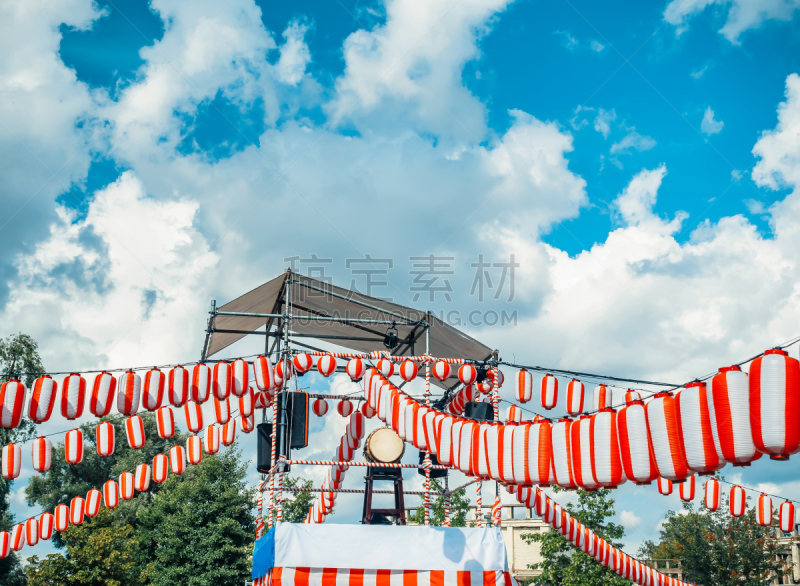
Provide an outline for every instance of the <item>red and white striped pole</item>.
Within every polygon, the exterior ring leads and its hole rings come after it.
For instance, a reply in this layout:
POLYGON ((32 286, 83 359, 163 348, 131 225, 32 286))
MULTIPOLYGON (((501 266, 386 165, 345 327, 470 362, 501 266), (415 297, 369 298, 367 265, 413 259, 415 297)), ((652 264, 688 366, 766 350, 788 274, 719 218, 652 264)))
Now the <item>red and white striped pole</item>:
POLYGON ((478 482, 476 485, 476 523, 477 527, 482 527, 482 482, 478 482))
POLYGON ((445 476, 444 479, 444 520, 443 525, 449 527, 450 525, 450 505, 449 482, 449 476, 445 476))

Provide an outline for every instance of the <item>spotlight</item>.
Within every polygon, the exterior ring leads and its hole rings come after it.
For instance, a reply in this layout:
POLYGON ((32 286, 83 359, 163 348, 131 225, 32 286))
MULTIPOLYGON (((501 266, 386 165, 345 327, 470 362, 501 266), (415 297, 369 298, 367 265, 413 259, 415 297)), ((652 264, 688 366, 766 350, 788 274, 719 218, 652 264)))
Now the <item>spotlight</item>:
POLYGON ((487 376, 487 370, 485 366, 480 366, 477 370, 476 383, 479 384, 486 380, 487 376))
POLYGON ((398 335, 394 321, 391 327, 387 331, 383 342, 385 347, 390 350, 394 350, 398 344, 398 335))

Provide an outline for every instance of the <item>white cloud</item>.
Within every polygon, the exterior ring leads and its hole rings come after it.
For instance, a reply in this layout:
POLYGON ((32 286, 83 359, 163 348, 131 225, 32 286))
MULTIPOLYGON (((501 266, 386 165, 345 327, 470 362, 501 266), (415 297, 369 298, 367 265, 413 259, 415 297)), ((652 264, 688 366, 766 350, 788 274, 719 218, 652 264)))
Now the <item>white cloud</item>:
POLYGON ((730 42, 738 44, 740 35, 747 30, 758 28, 767 21, 771 20, 788 21, 792 19, 794 12, 800 5, 800 1, 795 0, 671 0, 664 12, 664 20, 677 27, 676 32, 680 35, 688 26, 688 22, 691 17, 701 13, 709 6, 719 6, 723 10, 727 7, 727 18, 725 24, 718 32, 725 36, 730 42))
POLYGON ((787 186, 797 187, 800 183, 800 76, 791 73, 786 82, 785 101, 778 106, 778 124, 774 130, 765 131, 754 147, 753 154, 760 159, 753 169, 752 178, 759 185, 775 189, 787 186))
POLYGON ((599 109, 594 121, 594 129, 602 134, 604 138, 608 138, 611 130, 610 124, 616 119, 616 113, 614 109, 608 110, 601 109, 599 109))
POLYGON ((277 77, 283 82, 292 85, 296 85, 300 82, 311 59, 310 51, 304 39, 308 27, 296 21, 290 24, 283 33, 285 42, 280 48, 280 56, 277 66, 277 77))
POLYGON ((721 132, 724 126, 724 122, 720 120, 715 120, 715 114, 710 106, 705 109, 701 124, 701 130, 705 135, 710 136, 721 132))
POLYGON ((620 518, 621 522, 627 530, 637 529, 642 523, 642 518, 636 515, 637 514, 633 511, 622 510, 620 514, 620 518))
POLYGON ((634 129, 630 129, 627 135, 620 140, 612 144, 610 151, 611 154, 628 154, 635 150, 640 151, 650 150, 656 146, 656 141, 652 138, 648 136, 642 135, 634 129))
POLYGON ((614 202, 614 207, 628 226, 640 224, 649 220, 653 220, 652 209, 655 204, 658 190, 666 173, 666 167, 663 165, 657 169, 650 171, 643 171, 634 177, 625 189, 614 202))
POLYGON ((701 67, 690 72, 691 77, 696 80, 701 78, 708 70, 710 66, 707 62, 701 67))
POLYGON ((594 39, 580 40, 567 31, 557 30, 553 34, 561 38, 563 47, 572 52, 580 50, 589 50, 598 53, 602 52, 605 48, 604 44, 594 39))

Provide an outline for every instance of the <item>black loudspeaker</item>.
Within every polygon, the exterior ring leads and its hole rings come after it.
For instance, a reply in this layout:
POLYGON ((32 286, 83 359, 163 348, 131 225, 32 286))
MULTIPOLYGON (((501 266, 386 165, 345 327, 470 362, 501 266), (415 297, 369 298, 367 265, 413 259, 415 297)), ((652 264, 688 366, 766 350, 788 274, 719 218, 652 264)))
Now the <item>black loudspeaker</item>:
POLYGON ((492 421, 494 418, 493 408, 490 403, 476 402, 467 402, 465 406, 464 417, 476 421, 492 421))
MULTIPOLYGON (((286 441, 279 441, 277 446, 283 446, 288 444, 290 448, 305 448, 308 444, 308 432, 309 402, 308 393, 298 391, 294 392, 278 393, 277 407, 280 421, 280 413, 283 408, 285 403, 287 428, 284 431, 284 437, 286 441)), ((279 449, 278 454, 283 452, 279 449)))
POLYGON ((272 423, 261 423, 256 426, 257 434, 257 468, 258 472, 268 474, 272 466, 271 451, 271 447, 272 423))
MULTIPOLYGON (((441 478, 447 476, 447 470, 437 469, 431 469, 430 472, 430 478, 441 478)), ((429 457, 432 465, 436 466, 441 465, 437 458, 435 454, 431 453, 429 457)), ((420 450, 419 455, 419 463, 421 466, 424 462, 426 452, 420 450)), ((418 472, 421 476, 425 476, 425 470, 419 467, 418 472)))

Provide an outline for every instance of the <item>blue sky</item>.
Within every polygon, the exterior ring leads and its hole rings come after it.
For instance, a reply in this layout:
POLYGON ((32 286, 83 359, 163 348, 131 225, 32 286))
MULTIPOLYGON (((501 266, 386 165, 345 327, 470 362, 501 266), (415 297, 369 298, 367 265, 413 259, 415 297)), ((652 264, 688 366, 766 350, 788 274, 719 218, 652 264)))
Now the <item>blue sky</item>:
MULTIPOLYGON (((34 2, 0 8, 0 202, 0 318, 5 334, 22 330, 38 338, 48 369, 63 370, 169 363, 198 358, 209 300, 229 301, 283 271, 290 257, 330 259, 299 264, 301 272, 323 269, 336 283, 366 290, 365 268, 382 284, 370 293, 460 317, 464 329, 517 362, 656 380, 686 381, 800 335, 800 195, 800 61, 797 1, 764 5, 755 0, 597 3, 490 0, 261 3, 250 0, 119 2, 66 1, 55 7, 34 2), (471 311, 515 314, 516 320, 502 326, 462 322, 471 311), (430 254, 446 266, 435 278, 414 273, 430 254), (514 296, 501 266, 515 257, 514 296), (477 274, 479 260, 492 265, 477 274)), ((654 535, 666 509, 678 504, 629 486, 618 493, 629 527, 629 548, 654 535)), ((787 464, 764 462, 740 473, 745 484, 797 496, 800 480, 793 460, 787 464)), ((313 454, 328 456, 324 440, 337 438, 344 426, 330 417, 318 423, 321 440, 313 454)), ((14 504, 23 512, 24 477, 19 483, 14 504)), ((247 342, 230 348, 231 355, 255 350, 247 342)), ((358 506, 341 512, 340 520, 356 515, 358 506)))

